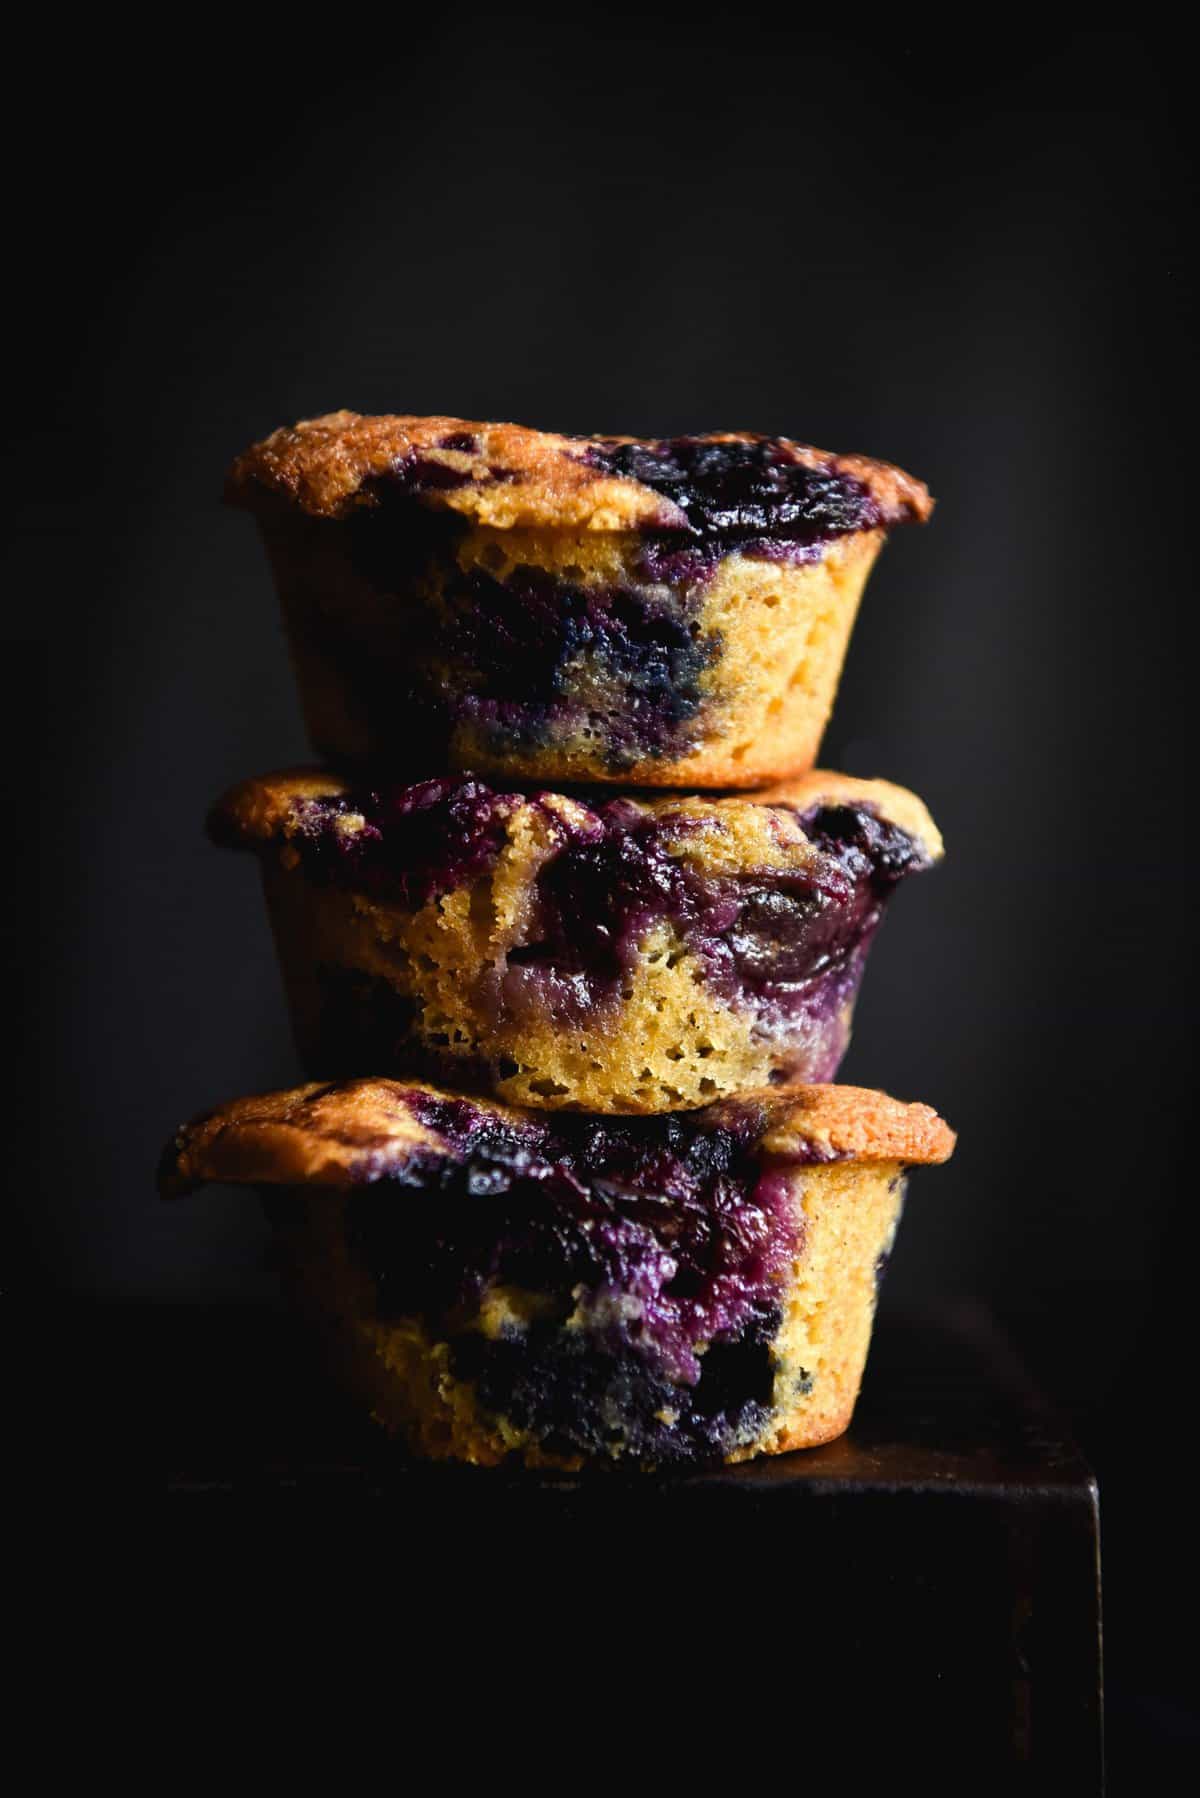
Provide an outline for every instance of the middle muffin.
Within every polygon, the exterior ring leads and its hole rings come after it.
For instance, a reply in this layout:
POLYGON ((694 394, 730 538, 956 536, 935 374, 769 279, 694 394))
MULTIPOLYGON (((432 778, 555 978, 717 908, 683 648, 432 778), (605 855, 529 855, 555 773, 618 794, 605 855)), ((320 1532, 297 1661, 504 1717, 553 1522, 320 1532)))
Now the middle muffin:
POLYGON ((268 903, 301 1054, 313 1077, 420 1071, 488 1088, 509 1103, 610 1113, 650 1113, 685 1109, 778 1080, 832 1081, 847 1046, 852 1010, 871 939, 895 884, 940 857, 942 841, 922 801, 900 787, 815 771, 757 795, 581 799, 543 791, 511 792, 460 776, 391 789, 356 787, 324 771, 295 771, 245 781, 220 800, 209 822, 218 842, 259 851, 268 903))

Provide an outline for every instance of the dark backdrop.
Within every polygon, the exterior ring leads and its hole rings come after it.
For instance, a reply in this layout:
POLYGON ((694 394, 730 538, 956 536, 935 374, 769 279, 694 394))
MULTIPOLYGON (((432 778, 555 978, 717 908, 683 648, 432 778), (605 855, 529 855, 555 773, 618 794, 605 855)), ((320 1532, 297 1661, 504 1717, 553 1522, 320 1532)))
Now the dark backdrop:
MULTIPOLYGON (((15 1127, 32 1280, 71 1293, 174 1301, 266 1295, 256 1210, 234 1193, 160 1209, 151 1186, 157 1148, 177 1120, 230 1094, 289 1081, 295 1068, 253 869, 206 846, 205 805, 231 779, 306 753, 267 574, 251 525, 217 503, 231 455, 277 424, 339 406, 505 418, 563 430, 652 433, 748 427, 893 459, 927 479, 940 504, 931 528, 896 538, 870 584, 823 757, 830 765, 915 786, 945 828, 947 864, 900 895, 869 970, 846 1077, 935 1103, 962 1133, 953 1164, 916 1180, 886 1302, 973 1291, 993 1305, 1048 1388, 1072 1410, 1108 1482, 1110 1529, 1138 1548, 1138 1591, 1180 1590, 1179 1487, 1148 1491, 1147 1444, 1166 1454, 1186 1396, 1174 1370, 1190 1356, 1191 865, 1190 660, 1178 637, 1187 580, 1190 162, 1168 55, 1148 34, 1046 32, 989 44, 782 29, 748 14, 717 26, 580 11, 554 29, 426 12, 401 49, 354 32, 353 54, 191 43, 150 83, 111 35, 83 49, 23 151, 10 197, 28 322, 9 340, 18 554, 5 609, 15 780, 7 834, 15 856, 14 979, 32 978, 41 1128, 15 1127)), ((1163 1729, 1183 1729, 1179 1671, 1136 1610, 1146 1668, 1131 1685, 1155 1694, 1163 1729)))

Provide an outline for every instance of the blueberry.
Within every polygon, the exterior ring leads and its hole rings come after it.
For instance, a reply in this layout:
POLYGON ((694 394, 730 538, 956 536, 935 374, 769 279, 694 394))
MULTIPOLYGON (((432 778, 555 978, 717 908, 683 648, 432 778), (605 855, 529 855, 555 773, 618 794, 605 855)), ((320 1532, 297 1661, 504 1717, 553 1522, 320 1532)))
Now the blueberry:
MULTIPOLYGON (((607 799, 567 821, 548 808, 546 824, 561 844, 536 877, 528 939, 510 952, 498 1002, 515 1010, 540 1005, 565 1018, 611 999, 650 931, 665 921, 697 960, 709 986, 734 1002, 811 1029, 814 1079, 831 1077, 844 1046, 844 1013, 856 990, 866 953, 895 883, 924 862, 923 850, 907 833, 861 806, 812 809, 800 822, 819 853, 810 865, 796 870, 749 870, 737 876, 710 874, 684 861, 667 843, 688 827, 685 819, 660 817, 623 799, 607 799)), ((295 843, 313 880, 365 892, 415 910, 435 896, 474 882, 492 868, 507 838, 508 818, 523 799, 474 779, 444 779, 302 803, 295 843), (364 820, 353 834, 342 827, 350 811, 364 820)), ((387 997, 373 990, 371 1043, 403 1039, 406 1020, 375 1015, 387 997)))
POLYGON ((829 466, 812 468, 796 460, 789 444, 770 438, 728 442, 683 437, 650 444, 597 444, 586 450, 586 461, 603 472, 636 480, 671 501, 685 515, 687 533, 697 538, 748 539, 778 535, 794 542, 816 544, 845 533, 870 528, 882 522, 880 510, 864 483, 829 466))
POLYGON ((352 1252, 374 1278, 381 1316, 422 1316, 438 1335, 453 1340, 456 1372, 478 1382, 481 1400, 547 1441, 596 1452, 616 1410, 627 1422, 634 1451, 659 1460, 714 1453, 760 1423, 769 1409, 773 1379, 770 1346, 780 1325, 779 1288, 798 1240, 785 1185, 761 1177, 754 1150, 762 1119, 754 1106, 643 1119, 605 1119, 569 1114, 509 1123, 482 1106, 413 1091, 408 1100, 419 1119, 442 1135, 450 1154, 422 1162, 416 1189, 400 1197, 384 1179, 352 1194, 347 1229, 352 1252), (461 1321, 486 1288, 497 1285, 532 1291, 543 1301, 527 1329, 497 1341, 462 1333, 461 1321))

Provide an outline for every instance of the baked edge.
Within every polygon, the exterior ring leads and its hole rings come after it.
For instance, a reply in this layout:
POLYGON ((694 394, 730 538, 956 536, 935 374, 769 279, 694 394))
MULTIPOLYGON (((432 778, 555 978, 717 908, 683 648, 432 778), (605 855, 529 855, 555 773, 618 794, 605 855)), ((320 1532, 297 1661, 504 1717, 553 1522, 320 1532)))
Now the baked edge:
MULTIPOLYGON (((637 802, 660 812, 685 805, 711 804, 715 812, 727 807, 785 805, 802 811, 821 803, 871 805, 884 820, 896 824, 918 842, 932 864, 944 854, 943 838, 923 801, 911 791, 887 781, 850 776, 826 770, 813 769, 763 789, 712 794, 657 789, 637 795, 637 802)), ((367 784, 326 770, 298 766, 247 778, 226 791, 212 806, 208 819, 209 834, 223 847, 253 849, 287 838, 297 801, 341 796, 367 784)), ((602 804, 635 796, 629 791, 613 787, 595 802, 602 804)), ((508 791, 500 776, 485 780, 494 792, 508 791)), ((551 790, 533 783, 520 783, 514 791, 528 786, 534 794, 551 790)))
MULTIPOLYGON (((342 1082, 311 1082, 294 1088, 241 1097, 198 1116, 179 1129, 163 1153, 159 1181, 162 1197, 178 1197, 206 1184, 356 1186, 387 1176, 405 1156, 447 1154, 442 1137, 415 1118, 406 1098, 414 1090, 447 1102, 462 1099, 505 1120, 545 1122, 547 1116, 486 1098, 449 1092, 416 1079, 361 1078, 342 1082)), ((943 1164, 954 1151, 955 1134, 930 1105, 899 1101, 877 1090, 831 1084, 770 1087, 716 1102, 712 1114, 757 1107, 762 1114, 756 1148, 766 1160, 792 1164, 836 1161, 897 1162, 906 1166, 943 1164)))
MULTIPOLYGON (((687 519, 674 502, 633 478, 608 475, 583 460, 588 450, 628 444, 655 445, 659 440, 619 436, 573 437, 508 423, 487 423, 444 416, 364 415, 344 409, 279 428, 238 456, 227 473, 224 495, 229 503, 255 510, 273 502, 315 518, 337 519, 378 502, 371 484, 392 474, 412 454, 445 468, 455 484, 422 492, 420 502, 433 509, 451 511, 493 528, 544 526, 603 531, 688 529, 687 519), (472 450, 445 447, 445 438, 476 438, 472 450)), ((861 480, 879 508, 883 526, 927 520, 934 506, 925 484, 896 466, 864 455, 840 455, 780 437, 771 439, 791 452, 799 464, 861 480)), ((700 441, 753 443, 766 440, 760 432, 697 433, 700 441)))

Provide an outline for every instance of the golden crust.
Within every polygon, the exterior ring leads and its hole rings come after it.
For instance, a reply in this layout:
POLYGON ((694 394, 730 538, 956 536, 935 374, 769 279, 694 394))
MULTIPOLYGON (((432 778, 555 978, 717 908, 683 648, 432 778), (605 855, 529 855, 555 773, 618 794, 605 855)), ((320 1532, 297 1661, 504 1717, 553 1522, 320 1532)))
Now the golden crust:
MULTIPOLYGON (((413 1153, 447 1154, 449 1149, 438 1133, 420 1122, 410 1101, 414 1092, 451 1102, 460 1097, 417 1080, 372 1079, 312 1084, 235 1100, 184 1125, 167 1148, 159 1178, 163 1196, 175 1197, 208 1183, 348 1188, 384 1176, 413 1153)), ((833 1084, 766 1088, 712 1107, 721 1120, 748 1110, 760 1112, 759 1153, 779 1162, 845 1161, 913 1165, 944 1163, 953 1151, 956 1136, 930 1106, 900 1102, 878 1091, 833 1084)), ((472 1096, 466 1103, 504 1120, 544 1123, 546 1115, 472 1096)))
POLYGON ((315 768, 289 768, 246 779, 237 783, 216 801, 209 814, 209 830, 218 841, 229 846, 248 846, 287 835, 295 824, 297 803, 307 800, 337 797, 350 790, 351 783, 332 772, 315 768))
POLYGON ((804 773, 761 790, 743 795, 744 800, 761 806, 784 805, 804 812, 818 805, 850 805, 871 808, 882 818, 906 831, 923 849, 931 862, 939 860, 944 852, 943 837, 922 800, 909 790, 884 780, 859 778, 821 769, 810 769, 804 773))
POLYGON ((435 1091, 418 1081, 359 1080, 337 1084, 311 1082, 292 1089, 242 1097, 201 1115, 180 1129, 165 1153, 159 1181, 164 1196, 174 1196, 206 1183, 319 1185, 341 1187, 362 1182, 401 1153, 421 1150, 442 1151, 441 1139, 419 1122, 406 1096, 415 1090, 435 1091))
POLYGON ((906 1166, 942 1164, 952 1156, 956 1135, 933 1108, 921 1103, 899 1101, 879 1091, 838 1084, 825 1084, 772 1089, 764 1098, 770 1114, 759 1145, 764 1153, 786 1160, 803 1159, 815 1152, 833 1159, 867 1163, 896 1161, 906 1166))
MULTIPOLYGON (((885 781, 862 779, 824 770, 813 769, 761 791, 718 797, 699 796, 683 797, 671 792, 642 796, 637 802, 652 812, 732 813, 741 808, 780 805, 803 812, 817 805, 861 804, 875 809, 881 817, 900 826, 919 843, 931 862, 944 854, 941 834, 921 799, 908 790, 885 781)), ((212 835, 225 846, 249 848, 288 838, 299 824, 297 807, 302 801, 340 796, 354 790, 355 783, 327 770, 295 767, 249 778, 233 786, 215 804, 208 819, 212 835)), ((569 808, 580 802, 558 795, 558 803, 569 808)))
MULTIPOLYGON (((447 471, 448 485, 423 486, 420 503, 499 529, 539 526, 597 531, 686 529, 687 519, 674 502, 635 479, 606 474, 587 460, 587 451, 652 440, 619 437, 577 438, 511 425, 405 415, 366 416, 343 410, 277 430, 236 459, 227 476, 226 496, 232 503, 252 507, 271 497, 316 518, 338 518, 378 502, 374 483, 398 473, 413 456, 447 471)), ((775 439, 802 465, 856 478, 867 487, 887 523, 927 519, 933 505, 925 485, 893 465, 857 455, 840 456, 786 439, 775 439)), ((708 433, 703 442, 761 442, 755 433, 708 433)))

